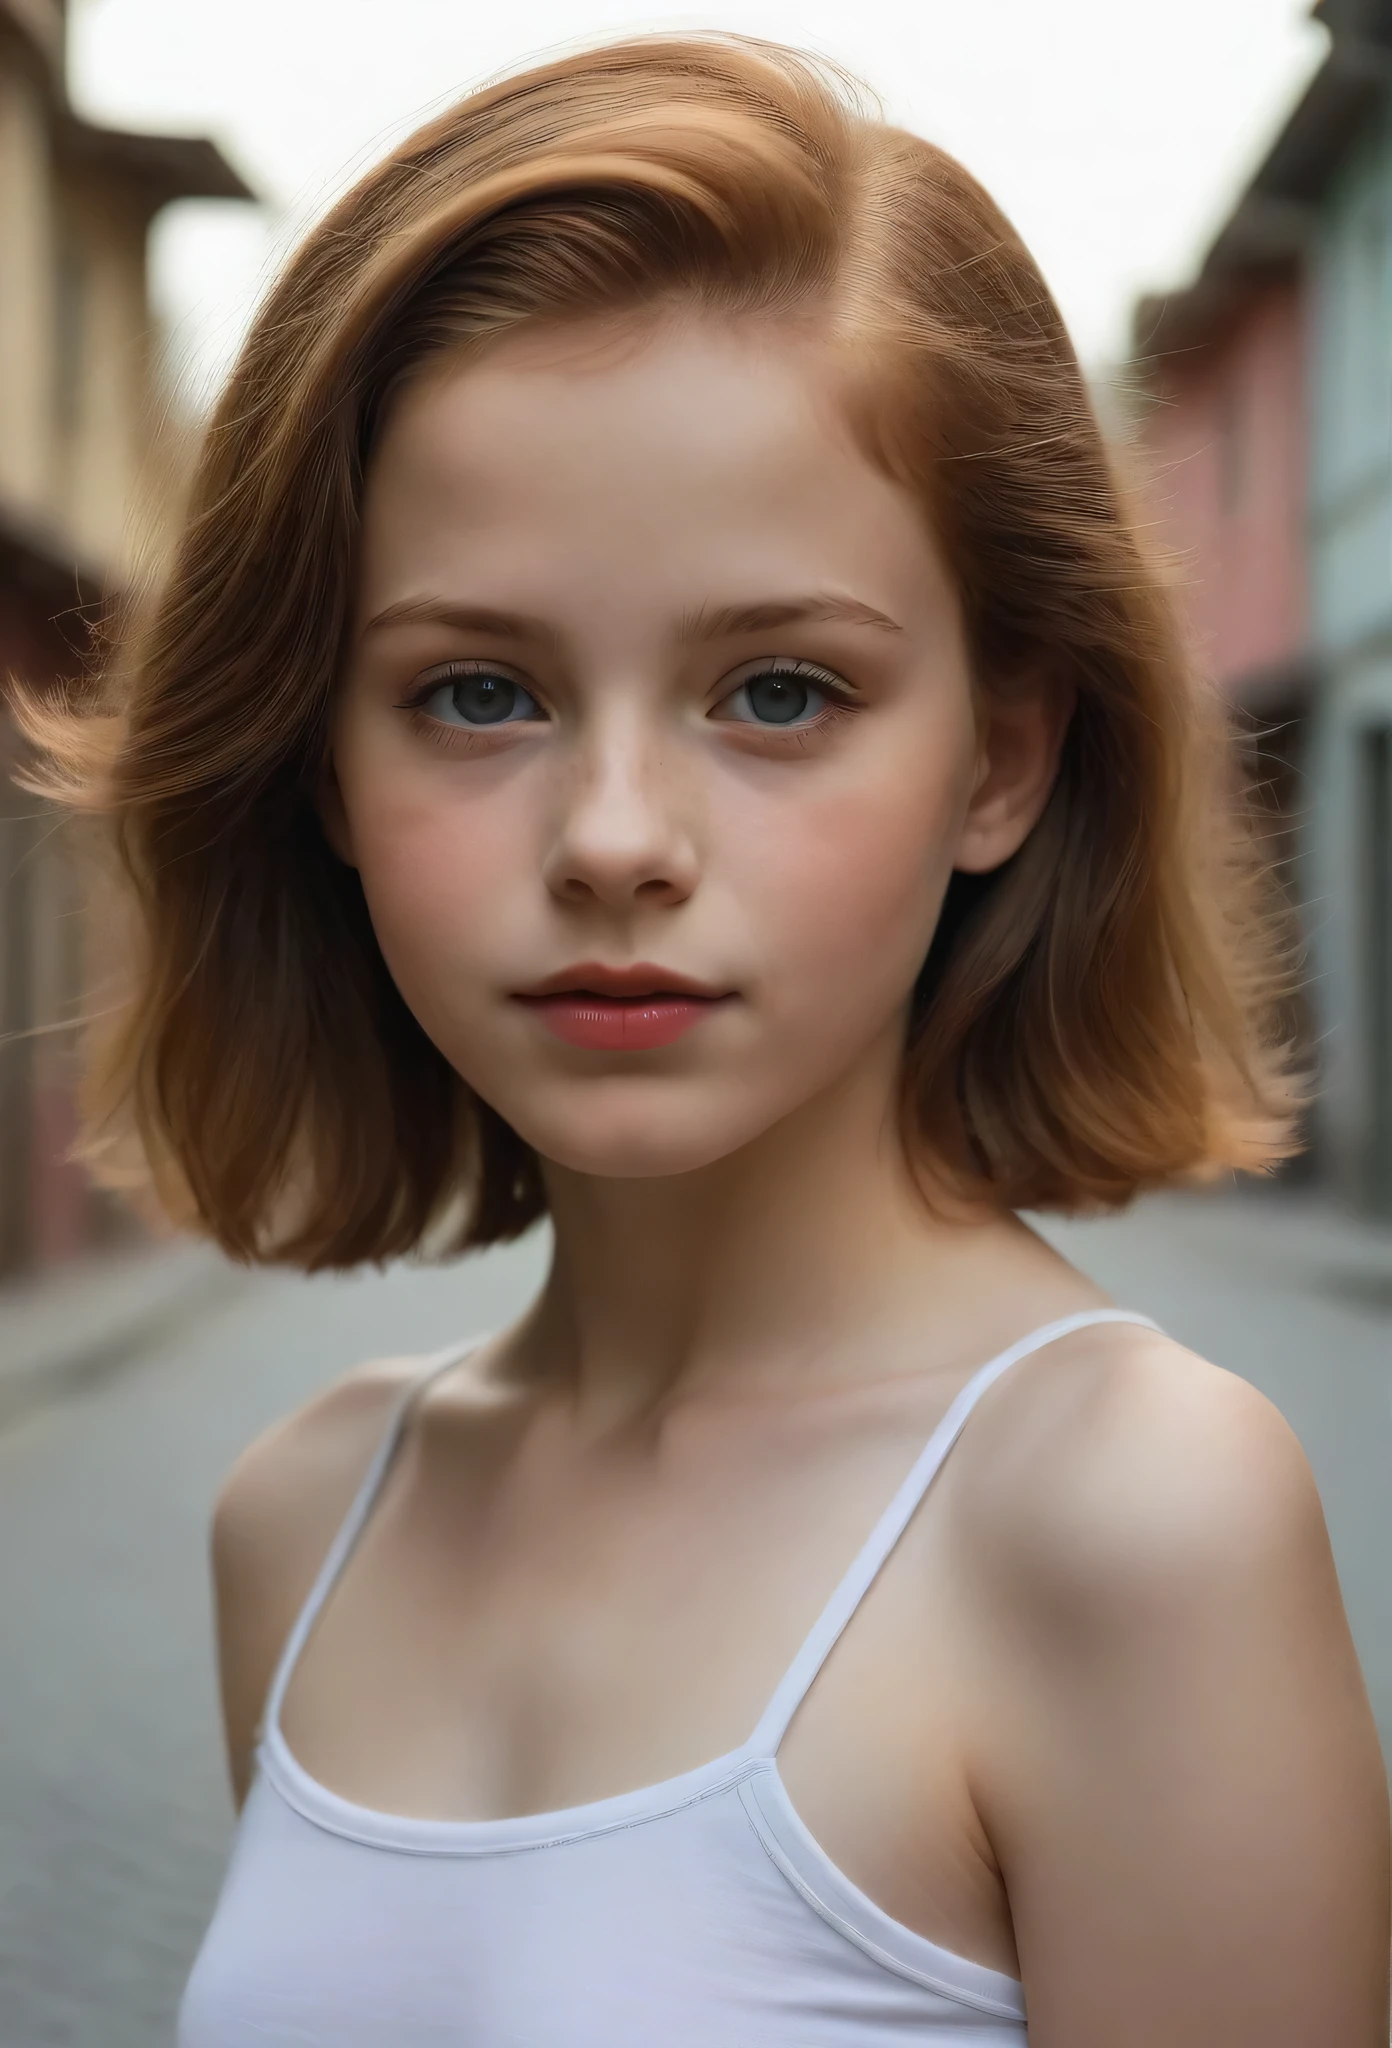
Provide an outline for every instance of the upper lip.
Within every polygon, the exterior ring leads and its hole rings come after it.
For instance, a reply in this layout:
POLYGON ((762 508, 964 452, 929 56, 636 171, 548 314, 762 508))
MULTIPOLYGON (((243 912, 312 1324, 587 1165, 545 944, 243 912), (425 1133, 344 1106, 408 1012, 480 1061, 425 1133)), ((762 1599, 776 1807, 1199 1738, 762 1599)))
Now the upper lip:
POLYGON ((664 995, 682 995, 711 1000, 728 995, 730 991, 650 963, 640 962, 619 968, 596 962, 584 962, 564 969, 518 992, 523 999, 582 993, 614 997, 634 997, 664 995))

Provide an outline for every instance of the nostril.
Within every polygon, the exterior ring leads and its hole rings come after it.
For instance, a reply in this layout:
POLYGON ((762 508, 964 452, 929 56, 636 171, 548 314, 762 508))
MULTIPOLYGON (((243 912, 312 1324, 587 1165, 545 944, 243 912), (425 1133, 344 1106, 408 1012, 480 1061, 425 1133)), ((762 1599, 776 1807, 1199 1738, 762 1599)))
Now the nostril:
POLYGON ((697 864, 694 846, 679 831, 620 834, 613 816, 607 818, 608 831, 583 834, 572 827, 555 846, 543 865, 543 880, 554 895, 566 901, 647 902, 655 904, 684 899, 695 885, 697 864))

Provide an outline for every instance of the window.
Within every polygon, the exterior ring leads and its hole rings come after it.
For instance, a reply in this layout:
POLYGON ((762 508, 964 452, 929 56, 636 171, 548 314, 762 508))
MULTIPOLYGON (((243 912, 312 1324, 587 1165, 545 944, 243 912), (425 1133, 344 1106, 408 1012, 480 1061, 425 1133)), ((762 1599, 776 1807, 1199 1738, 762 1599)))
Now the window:
POLYGON ((1250 452, 1249 440, 1250 428, 1248 394, 1241 383, 1232 377, 1224 388, 1219 407, 1219 491, 1221 512, 1226 519, 1238 516, 1245 507, 1249 486, 1250 452))
POLYGON ((61 442, 67 444, 79 430, 82 400, 86 285, 84 257, 80 242, 70 226, 64 224, 59 227, 56 245, 54 362, 57 424, 61 442))

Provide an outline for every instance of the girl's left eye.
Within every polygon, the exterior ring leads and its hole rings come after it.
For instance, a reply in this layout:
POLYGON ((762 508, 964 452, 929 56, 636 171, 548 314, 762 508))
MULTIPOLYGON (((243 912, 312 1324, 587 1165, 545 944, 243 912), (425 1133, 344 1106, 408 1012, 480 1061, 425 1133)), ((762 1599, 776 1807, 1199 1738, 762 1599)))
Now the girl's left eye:
POLYGON ((832 695, 831 678, 794 666, 773 665, 747 678, 720 705, 720 714, 738 723, 774 728, 798 727, 813 723, 827 707, 832 695))
POLYGON ((476 731, 545 717, 539 704, 522 685, 502 672, 482 669, 457 671, 445 677, 414 699, 412 706, 444 726, 476 731))

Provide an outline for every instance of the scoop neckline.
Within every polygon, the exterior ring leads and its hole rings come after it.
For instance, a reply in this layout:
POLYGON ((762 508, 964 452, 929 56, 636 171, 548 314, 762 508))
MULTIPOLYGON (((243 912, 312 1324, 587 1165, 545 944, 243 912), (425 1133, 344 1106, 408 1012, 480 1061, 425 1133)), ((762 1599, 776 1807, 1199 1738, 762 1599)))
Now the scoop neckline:
POLYGON ((256 1752, 261 1775, 296 1814, 321 1830, 367 1848, 441 1859, 497 1856, 560 1847, 669 1816, 724 1792, 737 1792, 766 1852, 816 1913, 882 1963, 948 1996, 1010 2018, 1024 2017, 1023 1987, 1020 1980, 950 1950, 898 1922, 856 1887, 808 1830, 784 1785, 777 1757, 751 1741, 690 1770, 624 1793, 540 1813, 481 1820, 441 1820, 399 1815, 343 1798, 308 1772, 291 1751, 278 1725, 267 1730, 256 1752), (814 1884, 810 1887, 795 1864, 813 1865, 814 1884))
POLYGON ((596 1800, 530 1814, 484 1819, 438 1819, 401 1815, 346 1799, 313 1776, 296 1758, 277 1723, 265 1730, 257 1751, 257 1764, 296 1811, 325 1830, 368 1845, 419 1854, 458 1855, 502 1853, 577 1840, 673 1812, 733 1786, 759 1771, 777 1771, 776 1758, 750 1742, 677 1775, 596 1800))

